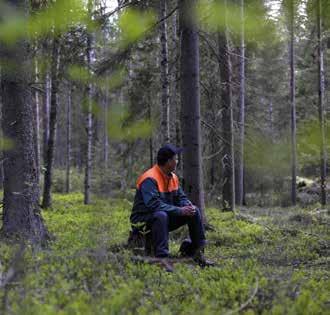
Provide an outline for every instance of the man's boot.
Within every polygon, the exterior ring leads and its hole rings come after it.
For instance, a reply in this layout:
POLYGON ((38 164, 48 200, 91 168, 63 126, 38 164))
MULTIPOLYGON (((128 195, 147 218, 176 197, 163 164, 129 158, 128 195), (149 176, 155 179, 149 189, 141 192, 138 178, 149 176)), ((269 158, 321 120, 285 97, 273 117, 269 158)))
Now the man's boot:
POLYGON ((199 266, 203 268, 205 267, 214 266, 215 264, 216 263, 212 261, 205 258, 204 253, 204 247, 201 247, 196 250, 194 256, 193 254, 193 259, 199 266))

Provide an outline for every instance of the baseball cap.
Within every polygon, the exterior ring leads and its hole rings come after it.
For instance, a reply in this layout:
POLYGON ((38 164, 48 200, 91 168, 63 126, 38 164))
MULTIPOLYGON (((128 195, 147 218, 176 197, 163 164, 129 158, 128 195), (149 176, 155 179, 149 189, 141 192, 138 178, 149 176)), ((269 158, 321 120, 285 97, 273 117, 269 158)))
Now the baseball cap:
POLYGON ((157 160, 159 164, 161 164, 165 163, 175 155, 181 153, 183 150, 183 148, 179 147, 174 146, 176 145, 170 144, 166 144, 160 148, 157 155, 157 160))

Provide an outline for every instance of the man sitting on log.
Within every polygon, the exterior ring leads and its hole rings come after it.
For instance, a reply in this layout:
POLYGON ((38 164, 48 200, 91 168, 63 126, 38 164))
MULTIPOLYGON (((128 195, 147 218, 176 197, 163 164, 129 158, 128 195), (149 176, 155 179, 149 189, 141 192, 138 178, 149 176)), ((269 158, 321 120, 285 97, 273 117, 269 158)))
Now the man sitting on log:
POLYGON ((179 184, 178 177, 174 174, 177 164, 177 155, 184 150, 171 144, 167 144, 159 149, 157 156, 157 164, 140 176, 137 181, 135 198, 130 219, 133 226, 137 226, 141 223, 145 223, 149 232, 146 237, 151 239, 152 249, 156 257, 161 258, 169 258, 169 232, 187 224, 189 229, 190 240, 187 247, 187 240, 184 251, 202 266, 204 266, 212 264, 204 258, 203 251, 205 244, 205 233, 201 218, 200 210, 189 201, 179 184))

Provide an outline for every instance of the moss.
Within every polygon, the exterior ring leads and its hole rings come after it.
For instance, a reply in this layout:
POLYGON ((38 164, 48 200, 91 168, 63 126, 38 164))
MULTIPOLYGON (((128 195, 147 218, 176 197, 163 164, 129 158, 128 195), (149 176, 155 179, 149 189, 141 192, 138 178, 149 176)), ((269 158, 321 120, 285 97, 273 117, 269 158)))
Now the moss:
MULTIPOLYGON (((296 212, 307 213, 310 209, 254 209, 246 210, 252 215, 258 218, 254 224, 236 220, 232 213, 223 213, 214 208, 207 210, 208 220, 216 229, 208 232, 209 243, 205 254, 216 261, 217 267, 202 269, 192 264, 176 263, 173 273, 167 273, 157 265, 137 264, 132 261, 132 253, 123 246, 128 236, 131 203, 123 199, 96 199, 93 205, 83 205, 83 196, 77 193, 66 195, 54 194, 54 208, 43 212, 48 228, 57 237, 47 250, 39 251, 29 246, 19 264, 15 264, 16 277, 0 294, 2 300, 6 291, 8 311, 14 314, 197 314, 217 314, 238 309, 251 297, 257 286, 257 292, 241 314, 326 314, 329 304, 329 271, 326 267, 329 261, 329 237, 327 227, 314 220, 306 226, 304 221, 291 219, 296 212)), ((2 273, 8 270, 19 247, 9 243, 0 243, 0 252, 2 273)), ((172 235, 171 250, 176 255, 181 240, 186 232, 182 231, 172 235)))

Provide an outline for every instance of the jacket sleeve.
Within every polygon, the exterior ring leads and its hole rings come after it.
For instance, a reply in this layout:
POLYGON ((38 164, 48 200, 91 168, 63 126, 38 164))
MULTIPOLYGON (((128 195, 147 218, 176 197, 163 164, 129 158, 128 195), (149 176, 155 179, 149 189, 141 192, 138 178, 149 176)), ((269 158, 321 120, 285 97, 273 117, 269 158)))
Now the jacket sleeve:
POLYGON ((140 188, 142 194, 143 200, 146 206, 149 210, 153 212, 156 211, 164 211, 174 215, 181 215, 181 210, 179 207, 172 205, 168 204, 161 200, 159 192, 157 188, 157 185, 153 179, 147 178, 148 179, 144 180, 140 188))
POLYGON ((188 199, 183 190, 180 186, 177 193, 178 194, 177 197, 178 203, 179 201, 179 206, 181 207, 189 205, 192 205, 192 202, 188 199))

